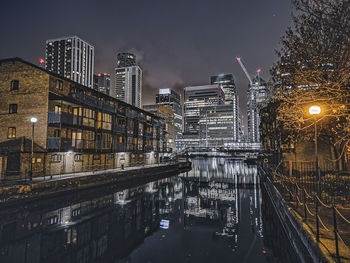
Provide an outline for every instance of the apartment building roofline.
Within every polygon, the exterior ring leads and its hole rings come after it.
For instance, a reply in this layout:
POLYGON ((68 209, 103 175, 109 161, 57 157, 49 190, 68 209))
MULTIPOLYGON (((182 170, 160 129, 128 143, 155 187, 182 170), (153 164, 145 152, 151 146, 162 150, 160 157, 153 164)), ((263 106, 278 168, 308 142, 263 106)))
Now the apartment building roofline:
POLYGON ((69 35, 71 36, 66 36, 55 38, 50 39, 46 40, 46 43, 50 42, 59 41, 57 40, 62 40, 70 38, 75 38, 80 40, 93 47, 94 49, 94 46, 88 42, 81 38, 76 35, 69 35))
POLYGON ((44 72, 53 76, 64 80, 73 83, 71 84, 79 85, 79 86, 89 90, 90 91, 97 94, 101 97, 114 100, 118 102, 119 104, 127 106, 131 108, 142 112, 142 113, 150 115, 156 118, 160 118, 159 117, 151 113, 140 108, 134 106, 116 98, 106 94, 98 91, 94 89, 83 85, 68 78, 62 76, 58 74, 52 72, 30 62, 18 57, 12 57, 14 58, 10 58, 0 59, 0 65, 3 63, 11 62, 15 62, 17 61, 28 65, 36 68, 44 72))

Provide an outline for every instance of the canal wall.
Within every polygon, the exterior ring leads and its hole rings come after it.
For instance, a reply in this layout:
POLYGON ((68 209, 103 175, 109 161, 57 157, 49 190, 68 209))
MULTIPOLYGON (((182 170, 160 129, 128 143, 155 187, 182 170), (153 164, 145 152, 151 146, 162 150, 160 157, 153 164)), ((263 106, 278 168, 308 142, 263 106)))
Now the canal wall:
POLYGON ((108 186, 119 183, 138 180, 142 180, 146 178, 152 179, 161 177, 163 175, 168 176, 169 174, 180 173, 186 171, 191 170, 191 162, 179 162, 172 164, 148 167, 144 167, 141 169, 120 170, 115 172, 109 172, 103 173, 74 176, 66 178, 51 180, 21 184, 0 187, 0 204, 5 204, 14 203, 18 201, 30 201, 34 199, 62 194, 92 188, 104 186, 108 186))
POLYGON ((260 167, 260 172, 263 191, 266 191, 273 206, 278 216, 280 222, 293 248, 298 256, 299 256, 300 262, 307 262, 305 263, 314 262, 329 262, 321 251, 316 243, 309 234, 304 228, 301 223, 288 206, 279 192, 268 177, 265 170, 260 167))

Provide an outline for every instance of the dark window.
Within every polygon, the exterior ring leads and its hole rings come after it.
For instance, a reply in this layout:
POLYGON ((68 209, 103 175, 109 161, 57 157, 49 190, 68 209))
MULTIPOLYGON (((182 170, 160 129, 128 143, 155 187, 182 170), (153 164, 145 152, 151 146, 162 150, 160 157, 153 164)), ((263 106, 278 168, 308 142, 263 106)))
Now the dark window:
POLYGON ((136 75, 132 75, 132 100, 131 104, 134 105, 136 105, 136 75))
POLYGON ((59 90, 63 90, 63 82, 60 80, 56 80, 56 89, 59 90))
POLYGON ((60 137, 60 130, 54 130, 54 137, 60 137))
POLYGON ((17 113, 17 104, 10 104, 9 107, 9 112, 10 114, 17 113))
POLYGON ((11 83, 11 90, 10 88, 11 92, 13 90, 18 90, 19 88, 19 81, 17 80, 12 80, 11 83))
POLYGON ((7 135, 8 139, 10 139, 16 138, 16 128, 14 127, 9 127, 8 130, 8 137, 7 135))

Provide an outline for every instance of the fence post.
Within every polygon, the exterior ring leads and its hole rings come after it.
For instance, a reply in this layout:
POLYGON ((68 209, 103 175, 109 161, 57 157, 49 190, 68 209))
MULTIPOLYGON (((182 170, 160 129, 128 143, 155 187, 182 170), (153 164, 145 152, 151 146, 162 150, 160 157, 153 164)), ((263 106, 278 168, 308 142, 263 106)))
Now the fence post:
POLYGON ((334 205, 332 207, 333 212, 333 216, 334 232, 335 239, 336 253, 336 257, 338 262, 340 262, 339 253, 338 241, 337 226, 336 217, 336 213, 334 205))
POLYGON ((306 197, 305 190, 303 187, 303 192, 304 206, 304 221, 308 220, 307 219, 307 215, 306 204, 306 197))
POLYGON ((314 197, 315 201, 315 211, 316 227, 316 239, 318 243, 319 241, 319 226, 318 211, 318 202, 316 194, 314 197))
POLYGON ((297 184, 295 184, 295 189, 296 203, 296 209, 298 209, 298 191, 297 184))

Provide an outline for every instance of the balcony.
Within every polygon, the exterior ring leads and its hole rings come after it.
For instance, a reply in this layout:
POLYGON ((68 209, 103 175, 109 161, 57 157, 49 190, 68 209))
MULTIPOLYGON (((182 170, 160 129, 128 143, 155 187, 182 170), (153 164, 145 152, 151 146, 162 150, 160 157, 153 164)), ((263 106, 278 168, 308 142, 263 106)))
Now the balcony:
POLYGON ((153 119, 153 125, 155 126, 159 126, 160 124, 159 120, 155 119, 153 119))
POLYGON ((136 118, 137 117, 137 113, 132 111, 126 110, 126 117, 131 118, 136 118))
POLYGON ((83 121, 83 117, 73 115, 72 118, 72 124, 78 126, 82 126, 83 121))
POLYGON ((125 116, 125 108, 117 108, 117 114, 124 116, 125 116))
POLYGON ((154 151, 153 150, 153 146, 149 145, 146 145, 145 147, 145 151, 148 152, 154 151))
POLYGON ((48 124, 59 124, 72 125, 73 123, 73 115, 63 112, 48 112, 48 124))
POLYGON ((126 132, 126 130, 124 126, 122 126, 114 125, 113 130, 115 132, 121 134, 125 134, 126 132))
POLYGON ((115 113, 116 111, 116 107, 113 105, 103 101, 99 101, 102 109, 106 111, 108 111, 112 113, 115 113))
POLYGON ((83 146, 84 144, 82 139, 74 139, 76 140, 71 140, 71 143, 73 144, 71 144, 74 149, 83 149, 83 146))
POLYGON ((112 143, 110 142, 108 142, 100 140, 96 140, 97 149, 100 150, 111 150, 112 148, 112 143))
POLYGON ((47 150, 65 152, 70 150, 74 150, 74 148, 72 145, 72 141, 71 139, 61 138, 61 148, 59 142, 60 142, 60 138, 58 137, 48 137, 47 140, 47 150))
POLYGON ((145 116, 140 114, 138 117, 138 120, 142 122, 146 122, 146 117, 145 116))
POLYGON ((116 143, 114 147, 115 149, 114 150, 118 152, 124 152, 125 150, 125 144, 123 143, 116 143))
POLYGON ((115 105, 102 101, 90 96, 80 93, 71 94, 73 95, 71 96, 81 103, 85 104, 89 106, 97 108, 103 110, 113 113, 116 113, 117 111, 115 105))

